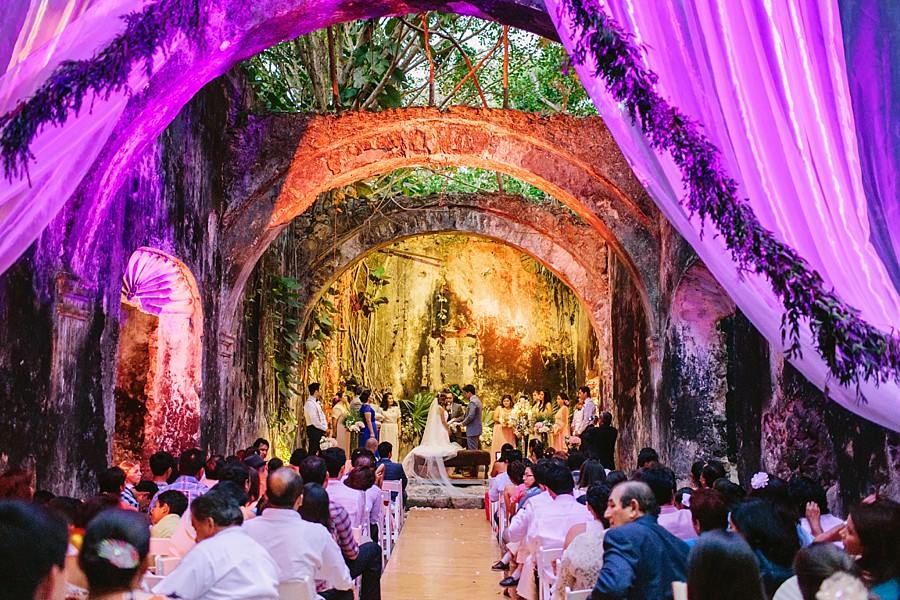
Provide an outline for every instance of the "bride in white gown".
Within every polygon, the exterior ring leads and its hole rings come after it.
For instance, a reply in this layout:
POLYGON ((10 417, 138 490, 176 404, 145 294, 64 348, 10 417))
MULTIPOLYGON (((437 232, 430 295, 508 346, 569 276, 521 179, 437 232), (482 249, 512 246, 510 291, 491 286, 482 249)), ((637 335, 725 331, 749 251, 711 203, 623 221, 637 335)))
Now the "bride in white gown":
POLYGON ((442 485, 454 488, 444 465, 444 461, 453 458, 463 448, 458 444, 450 442, 450 431, 446 412, 436 398, 431 405, 422 438, 421 443, 410 451, 402 462, 405 473, 410 481, 442 485))

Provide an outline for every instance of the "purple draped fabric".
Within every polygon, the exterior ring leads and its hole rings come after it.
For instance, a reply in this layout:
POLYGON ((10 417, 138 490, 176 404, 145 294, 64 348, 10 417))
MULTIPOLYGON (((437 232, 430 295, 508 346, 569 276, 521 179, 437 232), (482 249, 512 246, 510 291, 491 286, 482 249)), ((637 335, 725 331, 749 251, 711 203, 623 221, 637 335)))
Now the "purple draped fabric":
MULTIPOLYGON (((900 322, 900 296, 870 239, 870 226, 844 55, 840 17, 835 0, 743 0, 682 2, 677 0, 608 0, 600 6, 634 36, 649 67, 659 75, 659 91, 666 100, 703 124, 705 134, 722 150, 724 163, 764 225, 801 253, 843 300, 858 308, 867 321, 886 331, 900 322)), ((713 227, 688 216, 679 201, 684 196, 681 175, 667 154, 656 154, 604 89, 590 62, 575 68, 629 162, 665 215, 689 242, 747 316, 775 347, 780 347, 781 305, 764 278, 740 275, 713 227)), ((806 331, 803 336, 803 357, 793 363, 814 383, 850 410, 892 429, 900 430, 900 394, 896 385, 862 385, 866 402, 859 402, 856 393, 831 380, 806 331)), ((578 35, 559 13, 562 0, 547 0, 547 8, 570 52, 578 35)))

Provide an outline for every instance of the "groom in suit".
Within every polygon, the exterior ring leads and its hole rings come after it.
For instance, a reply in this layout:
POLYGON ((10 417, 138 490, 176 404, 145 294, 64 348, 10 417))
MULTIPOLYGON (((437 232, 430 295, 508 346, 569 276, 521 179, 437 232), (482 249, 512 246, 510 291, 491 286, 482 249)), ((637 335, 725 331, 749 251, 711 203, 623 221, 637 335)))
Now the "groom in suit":
POLYGON ((467 411, 465 416, 460 424, 465 427, 466 433, 467 449, 472 450, 476 450, 480 449, 480 439, 482 432, 482 401, 477 397, 475 387, 468 383, 463 389, 463 393, 468 402, 467 411))

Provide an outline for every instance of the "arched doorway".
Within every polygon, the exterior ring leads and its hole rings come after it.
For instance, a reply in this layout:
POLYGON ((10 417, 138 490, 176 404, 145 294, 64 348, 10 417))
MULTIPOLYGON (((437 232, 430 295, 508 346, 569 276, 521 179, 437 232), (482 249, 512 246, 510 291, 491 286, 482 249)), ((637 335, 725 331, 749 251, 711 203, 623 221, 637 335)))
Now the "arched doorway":
POLYGON ((162 450, 176 453, 199 442, 202 339, 202 307, 196 283, 188 268, 180 261, 156 248, 140 247, 130 256, 123 279, 121 298, 121 320, 115 390, 116 420, 113 454, 117 462, 124 459, 140 460, 145 466, 151 453, 162 450))

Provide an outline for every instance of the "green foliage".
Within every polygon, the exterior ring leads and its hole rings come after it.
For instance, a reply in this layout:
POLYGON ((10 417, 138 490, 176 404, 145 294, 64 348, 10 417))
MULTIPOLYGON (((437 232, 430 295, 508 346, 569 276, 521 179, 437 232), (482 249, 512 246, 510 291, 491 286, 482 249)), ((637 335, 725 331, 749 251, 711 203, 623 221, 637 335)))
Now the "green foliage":
POLYGON ((267 408, 266 416, 273 443, 279 453, 285 451, 289 453, 299 429, 296 406, 298 397, 302 396, 299 379, 300 365, 302 360, 301 339, 298 333, 300 304, 299 297, 300 283, 294 277, 272 276, 270 292, 271 319, 273 330, 273 343, 269 349, 269 361, 275 376, 275 396, 267 408))
POLYGON ((411 399, 402 399, 398 402, 401 409, 401 423, 402 439, 403 443, 413 446, 419 443, 423 434, 427 421, 428 414, 432 403, 435 397, 434 393, 430 392, 421 392, 415 394, 411 399))

